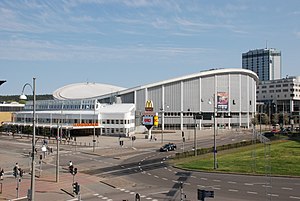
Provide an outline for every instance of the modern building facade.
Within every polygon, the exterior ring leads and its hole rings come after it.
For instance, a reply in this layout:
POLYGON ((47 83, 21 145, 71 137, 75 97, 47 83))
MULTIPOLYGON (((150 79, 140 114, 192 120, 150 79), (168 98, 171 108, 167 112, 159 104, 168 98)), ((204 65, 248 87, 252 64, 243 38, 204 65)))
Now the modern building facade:
MULTIPOLYGON (((244 69, 235 69, 217 69, 209 70, 185 76, 150 84, 120 91, 113 94, 117 101, 123 103, 134 103, 136 107, 136 126, 141 125, 141 117, 143 116, 145 108, 145 103, 148 99, 153 101, 154 112, 160 116, 159 125, 163 129, 176 129, 180 130, 194 128, 195 122, 193 118, 196 114, 201 113, 207 116, 214 117, 214 113, 218 117, 216 125, 227 127, 245 127, 249 128, 251 124, 251 118, 254 116, 256 108, 256 86, 258 82, 258 77, 254 72, 244 69)), ((213 118, 209 120, 197 120, 200 129, 207 126, 209 127, 213 126, 213 118)), ((97 98, 101 102, 107 102, 111 100, 111 93, 97 98)))
POLYGON ((281 112, 289 113, 296 112, 300 111, 300 76, 294 77, 295 76, 291 77, 286 77, 286 78, 267 81, 261 81, 257 87, 257 100, 258 102, 262 102, 266 105, 274 104, 273 105, 273 112, 278 113, 283 113, 281 112))
MULTIPOLYGON (((58 127, 62 130, 62 136, 67 137, 81 135, 106 135, 129 136, 133 134, 135 129, 134 119, 135 120, 134 114, 135 108, 134 104, 99 104, 96 99, 86 99, 84 100, 75 100, 61 101, 57 100, 41 101, 36 101, 36 127, 38 128, 47 129, 50 134, 56 136, 58 127)), ((6 125, 11 126, 16 126, 22 130, 22 127, 32 126, 33 118, 33 108, 32 101, 27 101, 24 111, 14 113, 13 118, 11 122, 5 122, 6 125)))
POLYGON ((242 68, 250 70, 254 72, 258 75, 260 81, 265 81, 270 80, 281 79, 281 53, 280 51, 273 48, 268 48, 270 49, 262 49, 250 50, 247 52, 242 54, 242 68))
MULTIPOLYGON (((55 129, 61 127, 67 135, 85 134, 89 135, 94 133, 119 136, 129 136, 135 133, 135 131, 144 131, 146 130, 142 123, 143 116, 145 115, 145 102, 151 100, 153 103, 153 114, 157 114, 159 117, 158 129, 178 130, 191 129, 195 129, 195 124, 199 125, 198 129, 215 126, 228 128, 235 127, 242 127, 249 128, 256 109, 256 88, 258 81, 258 77, 254 72, 244 69, 214 69, 159 82, 136 87, 128 89, 111 92, 90 99, 91 93, 87 99, 73 100, 62 100, 36 101, 36 126, 43 128, 53 128, 55 134, 55 129), (198 115, 202 117, 198 119, 193 118, 198 115)), ((28 125, 32 124, 32 117, 33 105, 32 101, 27 101, 24 111, 15 113, 13 120, 14 121, 6 124, 13 125, 28 125)), ((81 93, 80 87, 76 85, 76 93, 81 93)))

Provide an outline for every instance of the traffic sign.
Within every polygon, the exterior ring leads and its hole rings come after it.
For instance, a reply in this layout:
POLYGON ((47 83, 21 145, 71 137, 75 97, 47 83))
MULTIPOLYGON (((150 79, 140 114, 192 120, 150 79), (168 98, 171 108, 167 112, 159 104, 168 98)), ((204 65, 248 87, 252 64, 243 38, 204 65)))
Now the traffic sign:
POLYGON ((198 200, 203 201, 204 201, 206 197, 214 198, 214 191, 210 191, 202 190, 198 189, 198 195, 197 193, 198 197, 198 200))

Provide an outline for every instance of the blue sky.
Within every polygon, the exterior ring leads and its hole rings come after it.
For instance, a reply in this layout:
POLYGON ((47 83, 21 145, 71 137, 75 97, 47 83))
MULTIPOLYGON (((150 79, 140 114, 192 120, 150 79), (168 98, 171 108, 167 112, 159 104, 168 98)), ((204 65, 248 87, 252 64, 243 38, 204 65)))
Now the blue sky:
POLYGON ((282 50, 282 76, 289 75, 300 75, 300 0, 294 0, 198 0, 78 0, 24 1, 0 0, 0 78, 8 81, 0 87, 0 95, 20 94, 24 84, 32 81, 32 77, 36 77, 37 94, 50 94, 55 90, 65 85, 80 82, 93 82, 110 84, 125 87, 132 87, 189 74, 213 68, 241 68, 241 54, 251 49, 265 48, 267 40, 268 47, 282 50))

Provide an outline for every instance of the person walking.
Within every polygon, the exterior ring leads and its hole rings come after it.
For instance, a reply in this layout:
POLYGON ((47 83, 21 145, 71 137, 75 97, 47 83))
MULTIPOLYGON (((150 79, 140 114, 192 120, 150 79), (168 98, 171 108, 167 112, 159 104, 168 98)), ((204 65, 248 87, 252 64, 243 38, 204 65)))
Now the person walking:
POLYGON ((3 180, 4 172, 3 168, 0 168, 0 180, 3 180))

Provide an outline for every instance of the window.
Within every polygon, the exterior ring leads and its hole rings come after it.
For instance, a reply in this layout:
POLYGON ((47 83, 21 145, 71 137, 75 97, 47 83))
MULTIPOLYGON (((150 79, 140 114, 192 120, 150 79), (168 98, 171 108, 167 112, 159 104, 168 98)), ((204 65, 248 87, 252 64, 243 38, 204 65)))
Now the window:
POLYGON ((114 124, 114 120, 111 120, 111 124, 114 124))
POLYGON ((276 87, 281 87, 281 84, 277 84, 279 85, 276 85, 276 87))
POLYGON ((274 85, 270 85, 269 88, 274 88, 274 85))
POLYGON ((110 120, 108 118, 107 123, 108 124, 110 124, 110 120))
POLYGON ((123 124, 123 120, 120 120, 120 124, 123 124))
POLYGON ((119 120, 116 120, 116 124, 119 124, 119 120))

